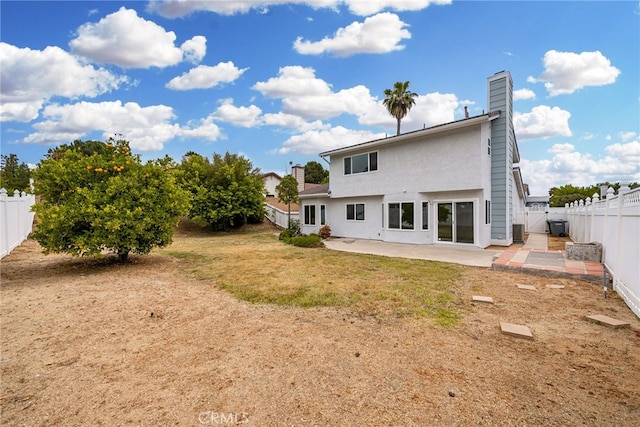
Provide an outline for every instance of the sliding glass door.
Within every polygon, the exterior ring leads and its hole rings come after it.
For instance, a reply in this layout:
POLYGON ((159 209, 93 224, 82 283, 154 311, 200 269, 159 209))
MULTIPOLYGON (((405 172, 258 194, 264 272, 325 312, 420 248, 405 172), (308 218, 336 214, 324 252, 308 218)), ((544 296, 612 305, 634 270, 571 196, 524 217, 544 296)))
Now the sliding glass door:
POLYGON ((474 244, 474 225, 473 202, 452 202, 438 203, 438 231, 437 240, 440 242, 466 243, 474 244))

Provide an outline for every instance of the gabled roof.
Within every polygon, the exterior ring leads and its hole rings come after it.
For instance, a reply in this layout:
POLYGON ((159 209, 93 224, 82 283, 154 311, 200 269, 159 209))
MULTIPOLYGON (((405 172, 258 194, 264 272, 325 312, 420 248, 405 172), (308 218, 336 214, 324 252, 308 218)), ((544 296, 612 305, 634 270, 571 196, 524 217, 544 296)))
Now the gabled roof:
POLYGON ((262 174, 262 177, 265 178, 271 176, 272 176, 280 180, 283 178, 275 172, 269 172, 267 173, 262 174))
POLYGON ((324 158, 336 154, 346 154, 355 151, 377 147, 388 144, 395 144, 399 142, 416 138, 421 136, 432 135, 483 123, 494 120, 500 116, 501 112, 499 110, 493 112, 438 125, 402 134, 375 140, 365 142, 345 147, 331 150, 320 153, 319 156, 324 158))

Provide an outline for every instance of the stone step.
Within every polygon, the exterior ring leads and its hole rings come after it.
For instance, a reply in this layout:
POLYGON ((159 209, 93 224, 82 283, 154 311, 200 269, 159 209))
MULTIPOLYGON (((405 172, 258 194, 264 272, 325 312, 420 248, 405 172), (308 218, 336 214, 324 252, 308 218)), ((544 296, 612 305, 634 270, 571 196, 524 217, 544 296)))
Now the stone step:
POLYGON ((533 340, 533 336, 530 330, 527 326, 508 323, 506 322, 500 322, 501 330, 503 334, 511 336, 518 338, 528 339, 529 340, 533 340))
POLYGON ((472 296, 472 301, 475 302, 480 302, 492 304, 494 303, 494 301, 492 297, 484 296, 472 296))
POLYGON ((625 328, 630 326, 631 323, 618 320, 605 315, 590 315, 592 316, 587 316, 587 320, 597 323, 601 324, 608 327, 617 329, 618 328, 625 328))

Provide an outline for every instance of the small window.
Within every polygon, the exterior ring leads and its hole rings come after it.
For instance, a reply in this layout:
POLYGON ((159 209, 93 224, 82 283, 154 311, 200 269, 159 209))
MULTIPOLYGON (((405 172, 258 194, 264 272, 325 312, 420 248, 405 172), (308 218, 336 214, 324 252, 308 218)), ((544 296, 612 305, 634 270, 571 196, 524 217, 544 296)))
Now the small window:
POLYGON ((491 222, 491 201, 487 200, 485 202, 485 224, 490 224, 491 222))
POLYGON ((390 229, 414 230, 414 202, 408 202, 406 203, 389 203, 389 211, 388 220, 390 229))
POLYGON ((346 204, 346 220, 362 221, 366 220, 365 219, 365 204, 346 204))
POLYGON ((400 229, 400 203, 388 203, 388 227, 391 229, 400 229))
POLYGON ((304 208, 304 224, 307 225, 315 225, 316 221, 316 206, 314 205, 305 205, 304 208))
POLYGON ((423 201, 422 204, 422 229, 424 230, 428 230, 429 228, 429 217, 428 213, 429 209, 429 202, 423 201))
POLYGON ((344 175, 363 173, 371 171, 378 171, 378 156, 376 151, 371 153, 367 153, 344 158, 344 175))
POLYGON ((324 205, 320 205, 320 225, 326 225, 326 206, 324 205))
POLYGON ((488 155, 491 156, 491 140, 492 139, 488 138, 488 147, 487 145, 488 151, 488 155))

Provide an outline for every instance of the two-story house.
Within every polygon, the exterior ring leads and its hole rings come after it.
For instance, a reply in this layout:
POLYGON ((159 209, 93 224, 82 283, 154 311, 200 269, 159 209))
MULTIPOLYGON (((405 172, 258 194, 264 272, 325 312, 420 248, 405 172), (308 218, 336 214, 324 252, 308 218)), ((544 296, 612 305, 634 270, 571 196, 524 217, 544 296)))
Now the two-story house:
POLYGON ((299 193, 301 229, 304 234, 315 233, 325 224, 330 225, 333 236, 421 244, 461 244, 484 248, 490 245, 510 245, 513 241, 513 224, 519 213, 523 211, 526 196, 519 168, 513 166, 520 161, 512 120, 512 80, 509 72, 503 71, 488 78, 488 113, 403 134, 323 152, 319 155, 330 163, 330 184, 299 193))

